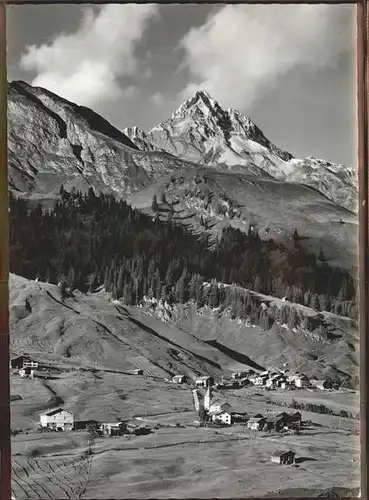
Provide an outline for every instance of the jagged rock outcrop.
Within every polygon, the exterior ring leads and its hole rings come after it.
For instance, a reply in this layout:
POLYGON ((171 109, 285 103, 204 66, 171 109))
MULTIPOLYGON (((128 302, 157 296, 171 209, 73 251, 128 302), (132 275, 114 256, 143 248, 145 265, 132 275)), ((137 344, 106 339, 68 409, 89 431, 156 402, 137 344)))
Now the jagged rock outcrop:
POLYGON ((148 138, 146 134, 143 130, 136 126, 132 127, 128 127, 122 130, 125 135, 130 138, 133 143, 142 151, 165 151, 149 142, 148 138))

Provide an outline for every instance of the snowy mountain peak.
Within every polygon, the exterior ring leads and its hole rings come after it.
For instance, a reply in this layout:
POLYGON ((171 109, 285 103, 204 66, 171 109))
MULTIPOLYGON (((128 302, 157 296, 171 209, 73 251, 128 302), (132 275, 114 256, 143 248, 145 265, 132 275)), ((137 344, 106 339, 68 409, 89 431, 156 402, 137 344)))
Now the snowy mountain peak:
POLYGON ((194 96, 190 98, 183 102, 180 106, 172 115, 171 119, 182 118, 190 115, 194 116, 198 115, 201 116, 216 115, 220 113, 224 112, 217 101, 210 96, 206 91, 197 91, 194 96))
POLYGON ((289 152, 279 148, 268 139, 256 124, 239 110, 231 108, 224 108, 206 91, 200 90, 182 104, 169 119, 159 124, 144 136, 134 132, 127 134, 140 149, 146 150, 161 149, 181 159, 207 165, 213 167, 237 172, 307 185, 321 192, 328 198, 350 210, 356 211, 357 182, 354 170, 331 162, 311 157, 303 159, 297 159, 289 152))

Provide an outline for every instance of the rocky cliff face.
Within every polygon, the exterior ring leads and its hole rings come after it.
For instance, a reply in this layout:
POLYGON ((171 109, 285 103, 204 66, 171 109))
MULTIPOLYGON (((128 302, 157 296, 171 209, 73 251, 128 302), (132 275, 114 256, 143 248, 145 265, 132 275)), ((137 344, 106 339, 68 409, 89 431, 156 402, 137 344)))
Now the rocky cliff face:
POLYGON ((221 169, 297 183, 304 184, 318 190, 334 202, 350 210, 356 211, 358 194, 355 171, 344 166, 312 158, 302 160, 296 159, 288 152, 281 150, 267 139, 259 127, 248 117, 236 110, 230 109, 224 110, 207 92, 197 92, 194 97, 184 102, 168 120, 158 125, 146 134, 141 130, 138 134, 135 128, 126 130, 127 135, 142 149, 150 151, 156 147, 169 152, 177 157, 221 169))
POLYGON ((122 130, 125 135, 130 138, 133 143, 142 151, 165 151, 150 142, 148 137, 144 131, 135 125, 134 127, 129 127, 122 130))
POLYGON ((36 193, 40 195, 56 193, 62 183, 68 189, 73 187, 84 190, 91 186, 99 192, 109 192, 121 197, 151 183, 152 179, 163 172, 167 173, 183 163, 167 154, 142 151, 124 134, 116 129, 100 116, 89 109, 72 103, 44 89, 33 87, 23 82, 12 82, 8 89, 8 139, 9 161, 9 186, 18 191, 36 193))

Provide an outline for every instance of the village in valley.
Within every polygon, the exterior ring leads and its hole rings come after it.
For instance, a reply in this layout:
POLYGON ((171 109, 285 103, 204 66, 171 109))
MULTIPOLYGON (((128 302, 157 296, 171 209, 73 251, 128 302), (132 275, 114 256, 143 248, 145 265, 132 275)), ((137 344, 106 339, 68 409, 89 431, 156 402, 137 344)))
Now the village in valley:
MULTIPOLYGON (((190 416, 185 423, 167 424, 154 420, 149 424, 150 418, 138 417, 129 420, 103 421, 93 420, 80 420, 75 413, 61 404, 43 411, 39 413, 39 421, 34 423, 33 430, 29 429, 26 434, 34 432, 87 432, 90 454, 94 440, 122 436, 140 436, 154 433, 161 428, 193 428, 224 429, 231 428, 248 433, 252 437, 256 432, 264 436, 279 437, 276 448, 268 458, 272 464, 301 466, 297 464, 306 460, 315 461, 314 457, 305 458, 297 455, 293 447, 289 446, 288 441, 284 444, 283 437, 300 435, 317 425, 310 419, 303 419, 301 412, 296 410, 298 403, 293 399, 284 405, 289 407, 289 411, 282 411, 280 407, 283 403, 266 399, 263 411, 253 411, 247 402, 250 396, 246 397, 244 403, 237 401, 237 407, 228 401, 227 394, 234 400, 234 395, 246 389, 253 391, 262 391, 266 394, 276 391, 296 394, 296 398, 300 391, 309 391, 313 394, 321 392, 334 392, 340 389, 330 379, 320 380, 310 379, 302 373, 292 372, 285 368, 269 368, 263 371, 251 369, 245 371, 232 373, 229 377, 217 381, 211 376, 205 375, 192 379, 186 375, 178 374, 171 379, 166 378, 162 381, 168 385, 179 386, 191 395, 193 407, 185 412, 190 416)), ((63 370, 32 360, 27 354, 11 358, 10 369, 12 378, 36 380, 36 379, 51 380, 60 377, 63 370)), ((334 414, 332 410, 322 404, 301 406, 311 412, 334 414)), ((146 375, 142 369, 134 369, 130 375, 145 378, 146 375)), ((336 416, 356 419, 353 415, 341 410, 336 416)), ((14 431, 14 436, 22 431, 14 431)))

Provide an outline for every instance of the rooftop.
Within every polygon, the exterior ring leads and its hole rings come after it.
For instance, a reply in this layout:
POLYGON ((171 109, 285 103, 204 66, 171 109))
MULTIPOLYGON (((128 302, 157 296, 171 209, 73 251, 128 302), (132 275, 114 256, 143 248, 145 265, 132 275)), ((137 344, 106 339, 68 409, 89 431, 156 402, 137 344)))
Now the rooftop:
POLYGON ((276 450, 272 455, 272 457, 280 457, 282 455, 289 453, 291 453, 295 455, 295 454, 296 453, 291 450, 286 450, 278 449, 280 450, 276 450))
POLYGON ((56 407, 58 408, 50 409, 40 413, 40 417, 42 415, 46 415, 50 416, 63 411, 67 411, 65 412, 72 414, 66 410, 65 409, 61 407, 56 407))

